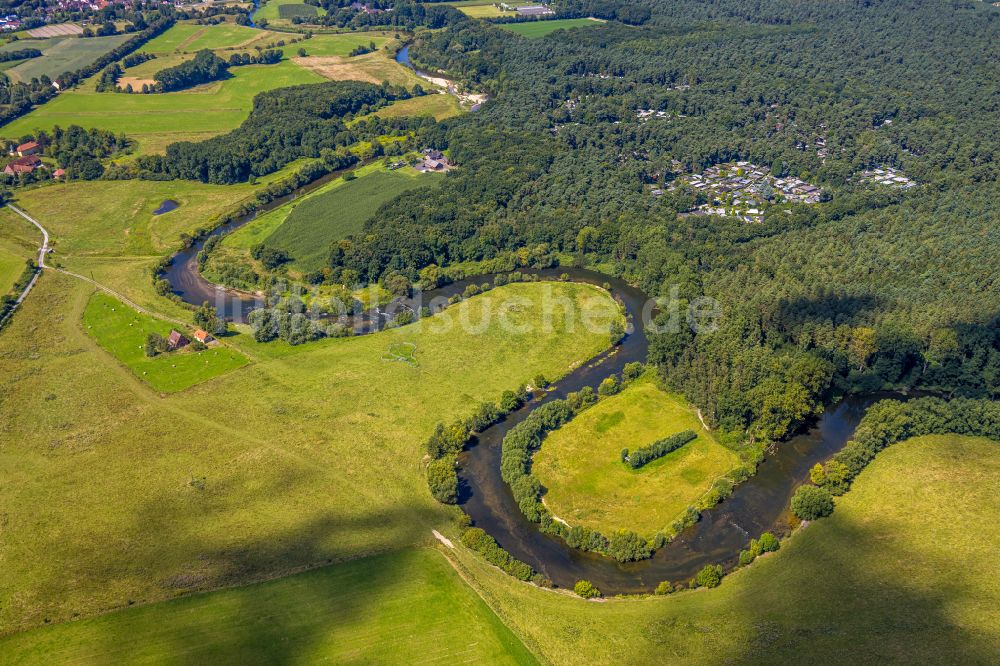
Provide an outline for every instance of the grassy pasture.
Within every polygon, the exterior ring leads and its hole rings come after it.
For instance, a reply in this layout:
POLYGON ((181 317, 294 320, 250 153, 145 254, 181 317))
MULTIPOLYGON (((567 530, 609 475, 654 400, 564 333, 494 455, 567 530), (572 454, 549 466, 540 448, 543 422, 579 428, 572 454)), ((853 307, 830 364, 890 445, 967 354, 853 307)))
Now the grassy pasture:
POLYGON ((260 8, 254 13, 254 19, 256 23, 261 19, 265 19, 270 22, 279 24, 290 23, 294 16, 312 17, 326 15, 326 10, 305 4, 300 0, 269 0, 260 4, 260 8))
POLYGON ((373 216, 380 206, 406 191, 431 184, 438 178, 438 174, 422 174, 410 168, 388 171, 379 166, 350 181, 338 179, 306 198, 296 203, 282 223, 270 235, 265 242, 269 246, 286 250, 294 258, 293 267, 305 272, 320 268, 328 255, 331 243, 362 230, 364 222, 373 216))
MULTIPOLYGON (((90 300, 84 313, 83 324, 101 347, 157 391, 176 392, 243 366, 249 361, 245 356, 225 346, 215 344, 202 351, 196 352, 189 347, 150 358, 144 354, 144 344, 149 333, 156 333, 166 337, 176 325, 138 312, 103 292, 96 292, 90 300)), ((190 331, 180 331, 190 338, 190 331)))
POLYGON ((536 39, 544 37, 556 30, 599 26, 604 22, 586 18, 573 18, 569 19, 540 20, 520 23, 502 24, 498 27, 515 32, 529 39, 536 39))
POLYGON ((312 38, 286 46, 282 49, 286 57, 295 57, 299 48, 305 48, 308 57, 324 57, 335 56, 346 57, 353 50, 359 46, 369 46, 373 41, 379 50, 393 40, 392 33, 384 32, 363 32, 361 33, 327 34, 314 34, 312 38))
POLYGON ((833 516, 815 522, 783 544, 781 550, 726 578, 720 587, 640 600, 623 599, 594 604, 520 584, 467 551, 456 551, 467 576, 541 660, 557 664, 578 664, 582 653, 593 663, 668 663, 677 664, 759 663, 836 664, 860 663, 983 664, 995 662, 1000 649, 1000 577, 996 576, 995 546, 1000 540, 1000 527, 996 520, 996 498, 1000 490, 1000 443, 983 439, 948 436, 920 438, 900 443, 879 454, 838 504, 833 516))
POLYGON ((142 306, 155 312, 187 320, 191 317, 188 311, 155 294, 149 270, 160 258, 179 245, 179 236, 209 222, 211 218, 253 194, 255 187, 243 184, 227 186, 209 185, 184 181, 72 181, 67 183, 25 190, 18 193, 17 204, 42 222, 51 234, 51 242, 55 250, 49 261, 97 280, 142 306), (167 198, 181 203, 178 209, 157 217, 151 214, 167 198))
POLYGON ((133 35, 123 34, 104 37, 82 38, 53 38, 41 40, 21 40, 5 47, 9 49, 38 48, 44 53, 41 57, 26 60, 6 70, 6 74, 15 82, 25 81, 44 75, 54 78, 67 71, 74 71, 92 63, 100 57, 129 39, 133 35))
POLYGON ((595 528, 606 534, 625 527, 649 537, 666 527, 710 488, 714 480, 730 471, 740 461, 737 455, 717 442, 701 425, 693 409, 681 397, 662 392, 648 376, 636 381, 619 394, 604 399, 546 437, 534 458, 533 472, 547 491, 543 500, 553 513, 571 524, 595 528), (633 471, 619 460, 622 448, 635 449, 684 430, 693 430, 699 437, 675 451, 633 471))
POLYGON ((95 343, 81 322, 94 288, 70 277, 47 271, 17 317, 0 334, 0 399, 4 416, 0 466, 4 537, 0 542, 0 624, 3 633, 123 607, 167 599, 189 592, 247 583, 314 566, 429 542, 431 528, 449 524, 449 513, 429 496, 423 470, 424 443, 437 422, 470 414, 478 404, 541 373, 554 378, 607 345, 607 335, 564 327, 558 310, 569 307, 579 323, 582 309, 596 316, 612 316, 616 306, 603 291, 584 285, 541 283, 507 285, 463 302, 421 323, 369 336, 321 341, 269 360, 251 340, 229 339, 257 363, 165 397, 153 391, 95 343), (514 323, 513 331, 483 319, 499 312, 510 297, 524 297, 522 310, 504 315, 514 323), (397 343, 412 343, 418 367, 381 360, 397 343), (540 322, 546 302, 556 308, 555 328, 525 332, 518 326, 540 322))
POLYGON ((91 81, 83 83, 78 89, 68 91, 4 127, 0 131, 4 136, 18 136, 40 129, 76 124, 87 128, 96 127, 124 134, 139 141, 141 152, 147 153, 162 150, 167 144, 177 140, 202 139, 223 133, 236 127, 248 116, 254 95, 265 90, 300 84, 322 82, 323 78, 287 60, 274 65, 254 65, 234 68, 231 78, 182 91, 150 95, 126 95, 95 92, 91 81))
POLYGON ((0 650, 17 663, 76 663, 105 661, 170 662, 180 654, 192 662, 247 662, 416 663, 426 662, 512 664, 537 663, 529 651, 457 574, 444 557, 431 549, 412 549, 341 564, 258 585, 195 596, 26 633, 0 641, 0 650))
POLYGON ((419 84, 426 88, 430 85, 418 76, 410 69, 395 61, 392 55, 383 50, 354 57, 336 56, 314 56, 310 48, 309 40, 293 47, 304 46, 307 52, 307 57, 301 58, 297 57, 292 60, 302 67, 326 79, 333 80, 356 80, 379 84, 386 80, 392 84, 410 87, 419 84))
POLYGON ((30 258, 37 258, 37 252, 41 242, 41 234, 36 228, 21 217, 5 207, 0 209, 0 295, 7 294, 24 271, 26 260, 30 258))
MULTIPOLYGON (((455 8, 472 18, 491 18, 503 16, 514 16, 517 12, 503 11, 494 5, 499 0, 457 0, 455 1, 442 3, 455 8)), ((509 2, 508 5, 517 6, 527 4, 523 2, 509 2)))
POLYGON ((373 115, 385 118, 410 116, 415 117, 432 117, 439 121, 462 114, 462 110, 459 100, 455 96, 448 94, 430 94, 399 101, 376 111, 373 115))

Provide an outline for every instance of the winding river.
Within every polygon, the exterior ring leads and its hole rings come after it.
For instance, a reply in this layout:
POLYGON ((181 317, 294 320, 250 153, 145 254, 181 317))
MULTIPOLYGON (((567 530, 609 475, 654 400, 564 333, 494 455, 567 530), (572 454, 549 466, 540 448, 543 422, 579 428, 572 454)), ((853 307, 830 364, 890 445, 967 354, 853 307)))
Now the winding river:
MULTIPOLYGON (((540 532, 537 525, 525 519, 500 473, 501 442, 505 434, 538 406, 589 385, 596 389, 602 379, 613 373, 620 374, 626 362, 645 361, 649 343, 641 326, 632 326, 621 344, 577 368, 548 391, 477 436, 460 458, 460 504, 476 525, 486 530, 510 553, 546 576, 558 587, 570 588, 580 579, 590 580, 606 595, 650 592, 662 580, 681 582, 691 578, 706 564, 722 563, 727 569, 737 562, 739 551, 764 530, 787 535, 793 521, 787 506, 795 488, 808 478, 809 467, 826 459, 845 445, 870 404, 884 396, 849 397, 831 406, 809 430, 778 445, 749 480, 738 486, 731 497, 701 515, 701 519, 649 559, 628 564, 571 548, 560 539, 540 532)), ((227 289, 205 280, 198 270, 197 257, 207 238, 231 233, 264 213, 318 188, 342 174, 338 172, 327 175, 262 207, 258 212, 221 227, 174 256, 162 275, 170 284, 173 292, 186 302, 197 306, 207 301, 215 306, 222 316, 242 323, 251 310, 264 305, 263 296, 227 289)), ((573 281, 609 286, 633 322, 650 300, 646 294, 618 279, 588 270, 564 268, 526 271, 552 280, 565 272, 573 281)), ((492 281, 495 275, 480 275, 394 302, 389 310, 433 305, 432 300, 462 293, 467 285, 492 281)), ((350 321, 358 335, 379 330, 388 313, 379 310, 355 314, 350 321)), ((396 60, 410 67, 407 45, 396 56, 396 60)))
MULTIPOLYGON (((571 588, 577 580, 588 579, 606 594, 647 593, 662 580, 686 581, 706 564, 720 563, 728 568, 736 562, 740 550, 746 547, 749 539, 765 531, 785 535, 793 522, 787 507, 794 489, 807 478, 809 468, 842 448, 871 403, 884 396, 851 397, 832 405, 810 430, 778 445, 760 466, 756 475, 736 488, 732 496, 714 508, 703 512, 699 521, 646 561, 626 563, 568 547, 561 539, 541 533, 536 525, 525 519, 499 472, 502 437, 539 405, 587 386, 595 387, 611 373, 620 373, 627 362, 645 360, 649 344, 642 327, 631 327, 622 343, 574 370, 549 391, 478 435, 460 458, 460 504, 473 520, 514 556, 532 566, 559 587, 571 588)), ((262 306, 262 298, 226 289, 206 281, 198 272, 196 256, 204 240, 177 254, 164 275, 182 300, 196 305, 209 300, 223 315, 241 322, 252 308, 262 306)), ((624 305, 632 322, 649 300, 646 294, 618 279, 592 271, 565 268, 525 271, 551 280, 566 272, 572 281, 609 286, 612 294, 624 305)), ((461 293, 467 285, 493 280, 491 274, 454 282, 442 288, 420 294, 395 305, 415 308, 439 298, 461 293)), ((381 312, 360 313, 352 322, 358 334, 380 329, 381 312)), ((332 174, 270 204, 266 209, 277 207, 336 176, 332 174)), ((254 218, 250 216, 214 231, 212 235, 229 233, 254 218)))

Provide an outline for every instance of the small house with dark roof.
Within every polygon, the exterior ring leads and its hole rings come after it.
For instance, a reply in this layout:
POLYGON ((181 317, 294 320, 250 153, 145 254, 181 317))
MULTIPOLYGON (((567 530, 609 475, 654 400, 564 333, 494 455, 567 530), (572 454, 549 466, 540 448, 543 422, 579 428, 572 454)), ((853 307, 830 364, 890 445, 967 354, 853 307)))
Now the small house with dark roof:
POLYGON ((190 340, 177 330, 172 329, 167 339, 168 347, 172 350, 176 350, 189 344, 190 340))

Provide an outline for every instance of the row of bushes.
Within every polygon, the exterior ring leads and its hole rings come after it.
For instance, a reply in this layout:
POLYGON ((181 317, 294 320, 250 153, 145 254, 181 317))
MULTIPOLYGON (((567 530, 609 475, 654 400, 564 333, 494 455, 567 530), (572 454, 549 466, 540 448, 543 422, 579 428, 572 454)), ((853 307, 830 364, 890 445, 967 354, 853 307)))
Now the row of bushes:
POLYGON ((664 456, 697 438, 697 434, 689 429, 658 440, 646 446, 638 448, 630 453, 628 449, 623 449, 621 455, 622 459, 631 469, 637 469, 654 460, 664 456))
POLYGON ((481 554, 489 562, 515 578, 524 581, 532 580, 534 572, 531 566, 513 557, 498 544, 493 537, 480 528, 471 527, 464 531, 461 538, 463 545, 481 554))
POLYGON ((897 442, 919 436, 939 434, 969 435, 1000 439, 1000 404, 994 401, 959 398, 949 401, 934 396, 906 401, 884 400, 873 405, 859 424, 852 440, 827 463, 813 468, 810 475, 814 485, 805 485, 798 489, 792 499, 792 510, 799 519, 812 520, 831 514, 834 508, 833 496, 840 495, 848 490, 852 481, 881 450, 897 442))

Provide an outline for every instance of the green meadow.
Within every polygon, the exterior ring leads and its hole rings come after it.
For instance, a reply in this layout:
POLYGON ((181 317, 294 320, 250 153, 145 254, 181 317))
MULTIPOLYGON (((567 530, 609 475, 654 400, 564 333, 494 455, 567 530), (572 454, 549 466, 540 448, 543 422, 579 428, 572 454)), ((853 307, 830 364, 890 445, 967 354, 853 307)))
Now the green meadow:
POLYGON ((41 233, 31 224, 9 209, 5 207, 0 209, 0 296, 7 294, 23 273, 28 259, 36 259, 42 239, 41 233))
POLYGON ((432 117, 438 121, 459 115, 463 112, 458 98, 449 94, 429 94, 395 102, 388 106, 375 111, 372 115, 385 118, 402 117, 406 116, 415 117, 432 117))
POLYGON ((816 664, 882 663, 992 664, 1000 652, 1000 577, 996 576, 995 546, 1000 540, 1000 527, 996 520, 996 498, 1000 490, 1000 459, 997 441, 940 435, 902 442, 880 453, 847 494, 838 500, 834 514, 807 526, 782 543, 780 550, 725 578, 720 587, 639 599, 612 599, 600 604, 540 589, 515 581, 467 550, 454 551, 468 579, 543 662, 575 665, 583 654, 591 663, 754 664, 777 663, 816 664))
MULTIPOLYGON (((4 507, 4 537, 0 544, 0 626, 7 632, 210 589, 250 583, 312 567, 428 542, 431 529, 448 524, 450 512, 432 500, 423 471, 424 443, 438 421, 468 416, 482 400, 497 400, 502 392, 541 373, 554 379, 607 346, 607 334, 568 328, 559 312, 610 317, 617 307, 604 291, 586 285, 541 283, 508 285, 467 300, 419 323, 373 335, 317 341, 268 358, 268 348, 240 335, 226 340, 254 362, 171 395, 155 391, 97 343, 84 324, 94 287, 68 276, 46 271, 33 295, 0 335, 0 395, 3 399, 5 445, 0 449, 0 506, 4 507), (403 342, 414 351, 415 366, 382 360, 389 350, 403 342), (547 331, 533 327, 551 305, 556 325, 547 331), (518 298, 517 312, 506 307, 508 298, 518 298), (501 311, 513 328, 497 324, 501 311)), ((132 277, 149 283, 148 271, 132 277)))
POLYGON ((547 490, 544 499, 546 506, 556 515, 573 525, 581 525, 608 534, 620 529, 629 529, 649 537, 668 526, 710 489, 712 483, 739 463, 737 454, 717 442, 711 433, 702 427, 692 407, 681 398, 659 389, 651 376, 647 375, 625 388, 621 393, 603 399, 545 438, 533 459, 533 473, 547 490), (636 449, 686 429, 699 433, 696 439, 637 470, 633 470, 620 461, 622 448, 636 449))
POLYGON ((182 140, 197 140, 211 137, 236 128, 250 112, 253 98, 257 93, 275 88, 324 81, 322 77, 288 60, 274 65, 253 65, 234 68, 231 78, 176 92, 146 95, 136 94, 95 93, 93 81, 84 82, 79 88, 62 93, 52 100, 0 129, 4 136, 19 136, 41 129, 75 124, 88 128, 96 127, 117 133, 122 132, 139 142, 140 153, 160 152, 171 142, 182 140))
POLYGON ((16 663, 171 662, 180 654, 189 662, 244 663, 330 662, 335 663, 451 663, 537 664, 531 653, 459 576, 442 554, 423 547, 358 560, 260 584, 176 600, 21 634, 0 642, 0 650, 16 663))
POLYGON ((585 18, 574 18, 570 19, 564 19, 542 20, 518 23, 500 24, 501 28, 515 32, 529 39, 536 39, 541 38, 557 30, 587 27, 593 27, 601 25, 603 21, 585 18))
MULTIPOLYGON (((245 365, 249 361, 242 354, 217 342, 200 351, 195 351, 190 345, 179 350, 147 357, 144 350, 147 337, 151 332, 165 337, 179 326, 136 311, 104 292, 95 292, 84 311, 83 324, 101 347, 154 389, 165 393, 179 391, 245 365)), ((180 332, 191 340, 191 331, 180 327, 180 332)))

